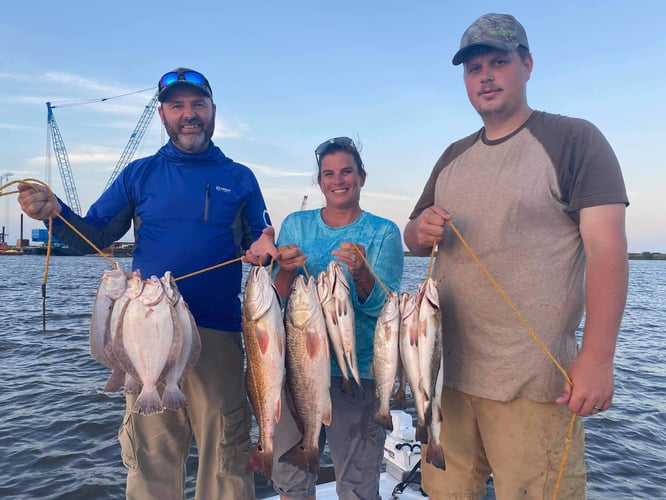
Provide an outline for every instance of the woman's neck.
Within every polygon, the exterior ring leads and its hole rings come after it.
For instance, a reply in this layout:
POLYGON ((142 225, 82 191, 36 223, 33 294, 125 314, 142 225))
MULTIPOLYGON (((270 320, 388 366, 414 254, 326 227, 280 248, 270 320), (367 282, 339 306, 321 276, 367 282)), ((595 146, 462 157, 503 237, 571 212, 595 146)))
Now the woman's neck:
POLYGON ((342 227, 351 224, 359 218, 362 212, 361 207, 357 206, 353 208, 339 209, 333 209, 329 207, 324 207, 321 209, 320 216, 325 224, 331 227, 342 227))

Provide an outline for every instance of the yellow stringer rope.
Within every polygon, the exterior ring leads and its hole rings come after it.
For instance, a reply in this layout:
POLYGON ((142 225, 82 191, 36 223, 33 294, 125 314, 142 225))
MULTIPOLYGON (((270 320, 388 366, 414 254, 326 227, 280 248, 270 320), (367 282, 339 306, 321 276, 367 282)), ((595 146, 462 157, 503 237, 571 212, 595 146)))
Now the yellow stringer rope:
POLYGON ((363 259, 364 263, 374 278, 384 291, 387 297, 390 295, 390 292, 371 266, 367 259, 360 249, 356 243, 351 243, 359 256, 363 259))
MULTIPOLYGON (((568 384, 573 387, 572 380, 563 368, 539 338, 527 321, 497 282, 481 262, 452 221, 448 221, 449 225, 479 268, 516 315, 521 323, 525 326, 532 338, 562 374, 568 384)), ((576 416, 573 412, 569 427, 562 459, 552 499, 556 499, 559 489, 570 447, 576 416)), ((48 242, 45 269, 42 285, 42 291, 43 311, 46 297, 45 290, 48 272, 52 238, 52 217, 49 218, 48 242)), ((0 196, 19 193, 16 191, 4 192, 6 188, 14 184, 24 184, 29 185, 31 181, 44 187, 49 195, 52 193, 50 187, 45 183, 37 179, 28 178, 23 180, 12 181, 0 187, 0 196)), ((114 265, 113 261, 70 223, 59 214, 55 215, 92 247, 112 265, 114 265)), ((174 279, 177 281, 196 275, 242 260, 242 256, 174 279)), ((388 296, 389 292, 357 245, 353 243, 354 249, 363 260, 366 266, 388 296)), ((433 246, 426 275, 426 281, 430 276, 431 270, 437 244, 435 239, 433 246)), ((45 332, 45 315, 43 315, 43 328, 45 332)), ((305 271, 307 277, 307 269, 305 271)))
MULTIPOLYGON (((525 326, 532 338, 562 374, 568 384, 573 387, 572 380, 563 368, 536 334, 525 318, 520 312, 497 282, 488 271, 463 237, 452 221, 447 222, 474 261, 501 296, 517 316, 521 323, 525 326)), ((552 498, 556 500, 558 493, 566 462, 568 455, 577 414, 573 413, 567 434, 562 458, 552 498)), ((433 245, 433 251, 431 255, 431 263, 434 255, 436 241, 433 245)))
MULTIPOLYGON (((53 217, 48 217, 48 235, 47 250, 45 262, 45 269, 42 282, 42 322, 43 330, 45 333, 45 311, 46 285, 48 274, 52 243, 53 227, 53 217)), ((0 186, 0 197, 11 194, 20 193, 16 190, 5 193, 5 189, 14 184, 22 184, 30 186, 32 182, 45 188, 49 196, 53 193, 48 185, 42 181, 32 178, 26 179, 12 181, 4 185, 0 186)), ((115 262, 94 244, 66 219, 59 214, 55 215, 61 220, 75 233, 91 246, 99 255, 103 257, 115 268, 115 262)), ((174 282, 183 279, 224 266, 242 260, 242 256, 234 259, 190 273, 180 277, 174 278, 174 282)))

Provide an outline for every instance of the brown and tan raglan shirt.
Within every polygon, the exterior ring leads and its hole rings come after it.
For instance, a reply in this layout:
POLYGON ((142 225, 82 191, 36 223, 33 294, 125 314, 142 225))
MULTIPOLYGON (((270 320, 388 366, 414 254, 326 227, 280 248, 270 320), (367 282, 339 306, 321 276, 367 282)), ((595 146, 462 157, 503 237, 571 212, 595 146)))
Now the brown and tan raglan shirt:
MULTIPOLYGON (((493 141, 486 140, 483 129, 449 146, 437 162, 410 218, 414 218, 434 203, 452 213, 454 223, 470 246, 550 351, 566 369, 577 353, 576 331, 584 311, 584 255, 578 216, 580 209, 605 204, 628 203, 623 177, 615 154, 601 132, 588 121, 534 111, 524 125, 508 137, 493 141)), ((543 402, 553 401, 562 390, 563 378, 552 362, 532 339, 525 327, 478 267, 452 230, 448 227, 439 248, 433 275, 438 283, 442 313, 444 380, 446 386, 484 398, 506 401, 521 397, 543 402)))

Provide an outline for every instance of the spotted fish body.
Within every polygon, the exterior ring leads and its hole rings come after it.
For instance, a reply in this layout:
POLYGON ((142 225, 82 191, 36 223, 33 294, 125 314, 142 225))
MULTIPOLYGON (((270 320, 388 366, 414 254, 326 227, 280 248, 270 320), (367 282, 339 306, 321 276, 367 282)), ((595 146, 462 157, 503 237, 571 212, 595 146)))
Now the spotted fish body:
POLYGON ((343 343, 338 326, 338 322, 335 299, 332 292, 332 280, 335 276, 330 276, 328 271, 322 271, 319 275, 317 283, 317 290, 319 299, 325 319, 329 341, 342 376, 342 388, 345 393, 352 393, 351 389, 347 363, 344 352, 343 343))
POLYGON ((375 415, 374 420, 389 430, 394 430, 390 413, 390 399, 395 386, 399 360, 399 341, 400 319, 399 296, 397 292, 391 292, 387 297, 377 320, 374 337, 372 369, 375 381, 377 395, 379 399, 379 406, 375 415))
POLYGON ((426 394, 421 390, 418 341, 418 327, 419 323, 418 298, 417 294, 402 292, 400 299, 400 306, 401 318, 399 348, 402 367, 411 390, 417 417, 416 439, 425 444, 428 439, 425 415, 426 394))
POLYGON ((328 267, 329 278, 331 281, 331 287, 334 300, 337 323, 342 344, 343 352, 347 367, 351 373, 359 389, 363 391, 360 378, 360 374, 357 360, 356 345, 355 318, 353 305, 350 292, 350 287, 342 267, 336 261, 332 261, 328 267))
POLYGON ((441 396, 442 386, 438 378, 442 376, 442 351, 441 318, 438 292, 434 279, 430 278, 421 285, 419 292, 419 307, 418 344, 420 371, 421 376, 419 388, 425 394, 426 400, 425 410, 426 422, 430 426, 431 431, 428 441, 428 448, 426 456, 426 461, 441 469, 445 469, 443 452, 439 437, 439 426, 441 422, 441 396), (434 424, 436 432, 432 432, 434 424))

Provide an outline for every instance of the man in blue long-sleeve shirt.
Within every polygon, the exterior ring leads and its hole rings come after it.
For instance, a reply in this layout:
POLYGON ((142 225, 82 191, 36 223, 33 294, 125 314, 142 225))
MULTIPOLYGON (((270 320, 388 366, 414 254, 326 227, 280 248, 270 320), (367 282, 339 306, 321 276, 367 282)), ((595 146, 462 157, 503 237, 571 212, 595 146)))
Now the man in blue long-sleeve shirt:
MULTIPOLYGON (((123 236, 134 223, 135 248, 132 267, 146 277, 170 271, 177 277, 237 258, 246 250, 253 256, 264 253, 263 248, 273 248, 271 222, 257 181, 250 169, 228 158, 212 142, 216 110, 209 81, 200 73, 184 67, 164 74, 159 81, 159 115, 171 140, 155 154, 130 163, 92 206, 85 217, 80 217, 54 195, 39 186, 20 185, 19 203, 27 215, 38 220, 44 220, 58 213, 101 249, 123 236)), ((123 461, 128 468, 127 498, 179 499, 184 497, 185 463, 193 435, 198 451, 197 499, 254 499, 253 476, 244 471, 251 449, 251 414, 243 383, 243 353, 241 339, 241 308, 239 298, 242 270, 240 261, 182 280, 178 285, 197 323, 202 343, 200 360, 181 385, 189 403, 186 409, 145 416, 131 412, 136 395, 127 395, 127 407, 119 435, 123 461)), ((61 241, 82 252, 90 253, 90 246, 61 221, 54 219, 54 232, 61 241)))

